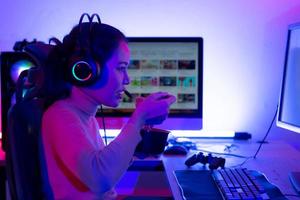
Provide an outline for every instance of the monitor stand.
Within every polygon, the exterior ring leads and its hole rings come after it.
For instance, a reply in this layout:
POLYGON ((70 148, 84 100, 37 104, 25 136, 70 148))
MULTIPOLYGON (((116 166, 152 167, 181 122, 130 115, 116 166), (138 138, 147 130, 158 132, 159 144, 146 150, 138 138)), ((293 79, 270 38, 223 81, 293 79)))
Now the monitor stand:
POLYGON ((296 191, 297 192, 300 194, 300 171, 295 171, 297 172, 290 172, 289 174, 289 178, 291 182, 291 183, 296 191))

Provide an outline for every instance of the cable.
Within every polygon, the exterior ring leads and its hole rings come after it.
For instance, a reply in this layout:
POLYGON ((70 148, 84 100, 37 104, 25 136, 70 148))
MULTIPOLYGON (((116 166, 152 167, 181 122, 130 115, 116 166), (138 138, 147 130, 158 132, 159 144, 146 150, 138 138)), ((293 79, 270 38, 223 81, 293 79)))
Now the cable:
POLYGON ((104 132, 105 145, 107 146, 107 140, 106 129, 105 125, 104 114, 102 105, 100 105, 101 116, 102 120, 102 124, 104 132))
POLYGON ((236 154, 224 153, 219 153, 205 150, 201 149, 196 148, 198 149, 196 150, 200 150, 205 152, 217 154, 221 155, 232 156, 241 158, 245 158, 245 160, 240 164, 234 166, 239 166, 241 167, 243 165, 249 160, 254 158, 255 159, 262 146, 262 144, 264 144, 268 135, 275 120, 277 113, 278 109, 278 105, 276 108, 276 110, 274 116, 272 119, 271 123, 262 141, 260 141, 260 144, 254 156, 248 156, 250 157, 245 156, 241 156, 236 154))
POLYGON ((240 164, 236 165, 237 166, 241 167, 243 165, 249 160, 253 158, 254 159, 255 159, 262 146, 265 142, 268 135, 275 120, 277 113, 278 109, 278 105, 277 105, 275 113, 270 125, 262 141, 259 142, 260 144, 254 156, 251 156, 247 158, 240 164))
POLYGON ((200 151, 213 154, 219 155, 230 156, 240 158, 246 158, 247 159, 252 157, 250 157, 244 156, 236 154, 226 153, 222 153, 211 151, 210 151, 203 149, 198 149, 196 150, 200 151))
POLYGON ((262 146, 262 144, 264 144, 267 137, 274 122, 277 114, 278 109, 278 105, 277 105, 275 113, 270 125, 267 132, 266 133, 262 141, 260 141, 260 145, 257 150, 253 158, 255 159, 258 153, 262 146))
MULTIPOLYGON (((196 147, 196 150, 205 152, 210 153, 221 155, 230 156, 241 158, 242 158, 246 159, 241 163, 230 167, 235 167, 239 166, 240 167, 245 164, 245 163, 251 159, 255 159, 258 153, 261 148, 262 144, 264 144, 268 135, 275 120, 277 113, 278 109, 278 105, 277 105, 275 113, 270 125, 262 141, 260 141, 260 145, 257 150, 254 156, 248 156, 250 157, 235 154, 227 153, 222 153, 210 151, 202 149, 196 147)), ((175 142, 173 143, 176 143, 176 140, 174 140, 175 142)))
MULTIPOLYGON (((106 128, 105 125, 104 114, 102 104, 100 106, 101 117, 102 119, 102 124, 104 132, 105 145, 107 146, 108 143, 107 142, 106 128)), ((126 90, 124 91, 127 96, 132 99, 132 95, 126 90)), ((100 18, 98 19, 99 23, 101 23, 100 18)), ((92 17, 94 15, 93 13, 92 17)), ((99 16, 97 17, 96 15, 97 19, 99 16)))
POLYGON ((240 164, 236 165, 237 166, 241 167, 243 165, 249 160, 253 158, 254 159, 255 159, 262 146, 265 142, 268 135, 275 120, 277 113, 278 109, 278 105, 277 105, 275 113, 270 125, 262 141, 259 142, 260 144, 254 156, 251 156, 247 158, 240 164))
POLYGON ((247 157, 242 163, 228 167, 231 168, 242 167, 248 160, 253 159, 253 156, 249 157, 247 157))

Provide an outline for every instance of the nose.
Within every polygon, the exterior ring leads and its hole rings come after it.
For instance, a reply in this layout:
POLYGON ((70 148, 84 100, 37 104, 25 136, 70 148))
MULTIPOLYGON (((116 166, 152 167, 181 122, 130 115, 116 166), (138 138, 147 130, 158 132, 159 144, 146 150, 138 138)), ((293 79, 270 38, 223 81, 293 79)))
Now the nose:
POLYGON ((123 83, 123 85, 129 85, 130 81, 130 78, 127 72, 127 70, 124 74, 123 83))

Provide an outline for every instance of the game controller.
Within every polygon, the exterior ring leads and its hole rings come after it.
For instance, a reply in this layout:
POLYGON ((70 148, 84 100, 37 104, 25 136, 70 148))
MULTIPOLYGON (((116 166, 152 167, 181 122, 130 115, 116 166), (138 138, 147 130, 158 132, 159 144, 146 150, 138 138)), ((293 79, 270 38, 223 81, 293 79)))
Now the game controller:
POLYGON ((214 157, 210 154, 209 153, 206 157, 202 152, 198 152, 200 153, 195 154, 187 159, 185 162, 185 166, 186 165, 189 167, 196 164, 198 162, 203 164, 204 165, 209 164, 209 169, 211 169, 211 170, 219 168, 219 167, 224 168, 225 164, 225 159, 221 157, 214 157))

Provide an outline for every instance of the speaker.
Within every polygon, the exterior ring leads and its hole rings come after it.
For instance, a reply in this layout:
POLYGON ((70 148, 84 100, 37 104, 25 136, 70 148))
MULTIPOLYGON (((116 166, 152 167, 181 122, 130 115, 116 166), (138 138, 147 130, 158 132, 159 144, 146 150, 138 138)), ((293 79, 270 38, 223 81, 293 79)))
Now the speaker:
POLYGON ((100 18, 96 13, 90 16, 86 13, 83 13, 79 21, 79 26, 78 24, 79 31, 77 39, 75 51, 69 60, 68 65, 68 79, 73 85, 82 86, 86 86, 90 85, 96 81, 100 76, 101 71, 101 67, 100 63, 96 61, 93 57, 91 50, 91 33, 93 26, 93 19, 96 18, 97 22, 95 23, 101 24, 100 18), (83 30, 84 25, 83 20, 85 16, 88 18, 88 30, 83 30))

